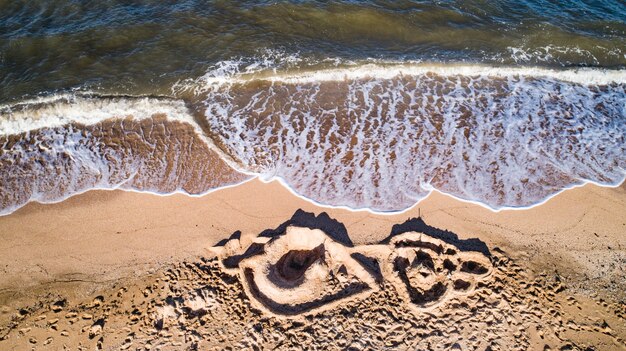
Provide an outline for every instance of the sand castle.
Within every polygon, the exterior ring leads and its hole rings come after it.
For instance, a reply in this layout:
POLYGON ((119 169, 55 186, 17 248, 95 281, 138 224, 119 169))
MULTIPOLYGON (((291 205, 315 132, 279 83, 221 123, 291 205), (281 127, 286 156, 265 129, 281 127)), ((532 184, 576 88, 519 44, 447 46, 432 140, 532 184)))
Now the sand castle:
POLYGON ((491 261, 481 252, 462 252, 457 247, 423 233, 409 232, 394 237, 385 244, 350 246, 335 240, 322 230, 288 225, 284 232, 272 237, 255 237, 250 245, 243 247, 239 237, 232 238, 215 249, 224 270, 239 275, 246 293, 258 308, 273 316, 293 316, 333 308, 347 300, 361 299, 387 285, 393 287, 407 304, 417 311, 427 310, 443 303, 451 297, 469 293, 474 290, 478 282, 487 278, 491 272, 491 261))
POLYGON ((410 306, 421 310, 436 306, 447 300, 451 296, 469 293, 475 289, 478 282, 487 278, 490 274, 492 269, 491 263, 486 256, 478 252, 462 252, 456 247, 422 233, 411 232, 403 234, 392 239, 389 247, 392 251, 385 266, 384 276, 388 278, 406 300, 411 302, 410 306))
POLYGON ((574 295, 557 274, 528 272, 504 251, 476 239, 460 239, 455 233, 430 226, 418 217, 393 226, 388 237, 376 244, 354 245, 344 225, 324 213, 317 215, 298 210, 291 218, 276 228, 253 235, 234 234, 210 250, 218 253, 163 266, 152 274, 114 281, 110 286, 80 297, 74 285, 67 286, 61 295, 45 293, 32 305, 24 305, 11 314, 0 314, 0 349, 35 349, 164 350, 324 349, 333 350, 588 350, 588 335, 592 335, 607 350, 622 350, 624 344, 624 307, 616 303, 606 304, 607 311, 600 320, 593 315, 598 305, 574 295))

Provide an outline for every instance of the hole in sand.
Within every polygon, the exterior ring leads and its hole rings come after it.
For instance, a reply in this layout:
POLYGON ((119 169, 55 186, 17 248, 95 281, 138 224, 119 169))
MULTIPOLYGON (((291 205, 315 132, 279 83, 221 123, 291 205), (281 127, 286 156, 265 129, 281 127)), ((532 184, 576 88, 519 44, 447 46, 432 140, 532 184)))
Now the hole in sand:
POLYGON ((416 267, 421 266, 426 268, 431 271, 434 271, 434 263, 432 257, 427 253, 421 250, 420 250, 416 252, 416 256, 413 262, 413 267, 416 267))
POLYGON ((440 282, 436 282, 430 289, 424 290, 409 287, 409 291, 410 297, 412 302, 419 305, 427 305, 431 303, 439 301, 445 293, 447 289, 445 285, 440 282))
POLYGON ((301 278, 310 266, 317 261, 323 259, 324 255, 324 248, 323 244, 311 250, 291 250, 281 257, 276 264, 276 269, 280 277, 281 277, 287 281, 295 281, 301 278))
POLYGON ((447 259, 445 259, 443 263, 443 266, 446 270, 451 271, 455 271, 457 267, 451 260, 447 259))
POLYGON ((471 283, 461 279, 458 279, 454 281, 454 289, 457 290, 466 291, 470 288, 471 284, 471 283))
POLYGON ((481 264, 477 262, 473 261, 466 261, 462 263, 461 270, 463 272, 480 275, 488 273, 488 269, 481 264))
MULTIPOLYGON (((414 285, 411 280, 410 275, 407 271, 409 269, 409 261, 404 257, 397 257, 394 261, 394 269, 398 274, 399 277, 405 285, 411 301, 416 304, 422 306, 427 306, 440 300, 442 296, 446 293, 447 289, 446 285, 441 282, 437 282, 433 284, 428 288, 420 287, 414 285)), ((434 264, 430 255, 420 250, 416 254, 412 267, 419 265, 430 269, 434 269, 434 264)), ((430 275, 423 272, 418 272, 424 279, 430 275)))

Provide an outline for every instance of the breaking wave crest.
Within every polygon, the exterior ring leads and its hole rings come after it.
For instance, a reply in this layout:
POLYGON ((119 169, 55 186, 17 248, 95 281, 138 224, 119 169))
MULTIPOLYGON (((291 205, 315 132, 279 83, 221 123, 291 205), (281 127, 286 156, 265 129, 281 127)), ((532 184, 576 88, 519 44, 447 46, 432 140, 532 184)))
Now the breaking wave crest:
POLYGON ((241 182, 248 177, 230 168, 222 156, 204 139, 181 101, 175 101, 150 98, 119 98, 65 96, 41 101, 35 101, 12 107, 12 112, 5 107, 0 127, 0 214, 8 214, 30 201, 55 202, 90 189, 99 188, 109 189, 117 188, 164 193, 182 192, 190 194, 200 194, 216 188, 241 182), (28 130, 29 126, 37 129, 28 130))
POLYGON ((592 69, 556 70, 443 64, 330 62, 331 68, 303 70, 287 61, 285 68, 277 71, 271 62, 244 65, 240 62, 224 62, 197 80, 179 82, 173 89, 174 98, 69 96, 0 107, 0 166, 0 196, 3 213, 8 213, 29 201, 52 202, 91 188, 127 188, 164 193, 179 191, 196 194, 240 182, 256 174, 264 180, 279 179, 299 194, 322 204, 385 211, 405 210, 436 189, 463 199, 477 201, 493 209, 532 206, 569 187, 588 182, 614 186, 624 180, 626 164, 626 71, 592 69))
POLYGON ((259 173, 265 179, 280 178, 297 192, 320 203, 386 211, 400 210, 411 206, 435 189, 469 200, 480 202, 494 209, 527 206, 537 203, 565 188, 587 181, 613 185, 623 180, 626 160, 625 79, 622 71, 580 70, 555 71, 529 68, 504 68, 477 66, 413 65, 409 66, 371 66, 256 78, 252 80, 232 80, 227 83, 212 76, 206 77, 200 89, 195 90, 201 101, 196 108, 202 111, 216 144, 250 170, 259 173))

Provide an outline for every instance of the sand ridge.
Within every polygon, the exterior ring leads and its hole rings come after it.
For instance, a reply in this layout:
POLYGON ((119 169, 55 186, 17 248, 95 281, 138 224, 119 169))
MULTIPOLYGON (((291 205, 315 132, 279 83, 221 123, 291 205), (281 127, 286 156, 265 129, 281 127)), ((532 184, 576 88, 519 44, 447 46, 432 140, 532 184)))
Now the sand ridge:
POLYGON ((255 242, 241 253, 228 252, 226 248, 236 246, 231 244, 234 239, 226 243, 223 250, 216 250, 224 267, 229 265, 234 254, 240 259, 236 266, 247 295, 256 302, 258 307, 275 316, 291 316, 306 312, 313 312, 338 306, 347 299, 363 298, 373 291, 379 290, 374 278, 358 261, 351 257, 352 249, 334 240, 321 230, 289 226, 283 235, 272 238, 257 248, 255 242))

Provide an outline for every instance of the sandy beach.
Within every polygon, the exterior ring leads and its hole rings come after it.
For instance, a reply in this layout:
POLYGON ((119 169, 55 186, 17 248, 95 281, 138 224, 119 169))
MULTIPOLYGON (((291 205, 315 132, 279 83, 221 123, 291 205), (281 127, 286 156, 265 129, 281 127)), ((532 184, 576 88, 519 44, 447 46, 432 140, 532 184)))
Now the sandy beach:
POLYGON ((213 1, 31 0, 0 2, 0 351, 47 350, 197 350, 626 351, 626 8, 623 0, 585 1, 395 1, 381 0, 213 1))
MULTIPOLYGON (((179 195, 165 196, 119 191, 90 191, 56 204, 30 204, 10 215, 0 218, 0 265, 1 343, 4 349, 17 350, 32 347, 104 347, 115 349, 121 345, 141 349, 151 346, 148 330, 155 327, 145 303, 135 306, 134 299, 123 299, 123 304, 110 306, 98 326, 98 337, 89 336, 96 317, 81 319, 80 314, 104 313, 100 308, 111 302, 107 294, 114 296, 121 289, 142 291, 148 280, 155 286, 164 282, 162 275, 176 267, 185 267, 191 262, 210 262, 203 279, 232 273, 215 263, 215 244, 240 231, 237 247, 244 248, 260 240, 256 237, 265 230, 283 231, 287 225, 322 228, 324 232, 341 236, 358 250, 382 242, 393 234, 417 230, 453 244, 475 241, 488 250, 491 260, 507 260, 513 265, 502 268, 502 275, 516 280, 501 292, 503 300, 513 299, 508 293, 535 285, 540 294, 521 294, 522 299, 537 298, 541 317, 559 311, 548 320, 519 317, 519 327, 494 330, 470 324, 461 332, 441 330, 442 335, 452 339, 473 332, 491 333, 501 349, 556 349, 569 345, 573 350, 593 346, 603 350, 623 350, 626 336, 624 302, 626 250, 626 187, 607 188, 590 185, 564 192, 542 205, 527 210, 509 210, 497 212, 435 192, 415 207, 403 213, 386 215, 319 207, 294 195, 276 182, 266 183, 254 179, 237 187, 223 189, 202 197, 179 195), (71 321, 75 314, 77 321, 61 328, 51 328, 50 320, 71 321), (134 322, 120 319, 129 302, 137 313, 125 316, 134 322), (128 330, 122 332, 114 327, 115 323, 128 323, 128 330), (544 322, 545 330, 539 333, 536 328, 544 322), (85 307, 97 300, 99 307, 85 307), (131 340, 120 334, 134 334, 131 340)), ((304 325, 316 325, 317 332, 333 334, 309 315, 329 313, 368 300, 358 299, 306 311, 304 325)), ((440 321, 454 321, 462 317, 458 303, 444 302, 426 315, 440 321)), ((250 321, 260 318, 268 323, 286 323, 282 319, 262 309, 252 308, 244 313, 250 321)), ((181 334, 160 344, 161 349, 175 349, 201 342, 181 334)), ((222 336, 225 343, 237 349, 242 337, 232 327, 222 336)), ((503 315, 525 312, 521 306, 509 305, 508 309, 498 307, 482 308, 503 315)), ((154 303, 168 296, 151 291, 136 295, 154 303)), ((486 342, 461 338, 460 349, 474 349, 486 342)), ((382 283, 379 293, 396 290, 382 283)), ((180 289, 195 289, 179 280, 180 289)), ((424 312, 417 311, 411 316, 421 320, 424 312)), ((218 305, 230 300, 211 299, 218 305)), ((481 288, 467 296, 480 296, 481 288)), ((241 291, 233 293, 255 300, 241 291)), ((183 279, 175 275, 168 282, 183 279)), ((491 292, 490 296, 498 300, 498 294, 491 292)), ((280 334, 280 327, 271 332, 280 334)), ((260 342, 262 348, 271 344, 260 342)))

